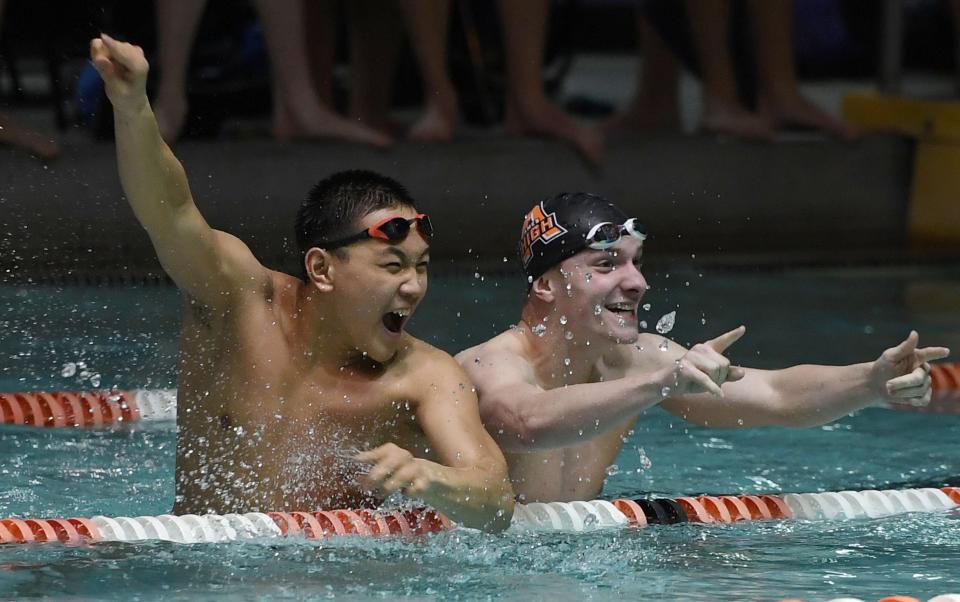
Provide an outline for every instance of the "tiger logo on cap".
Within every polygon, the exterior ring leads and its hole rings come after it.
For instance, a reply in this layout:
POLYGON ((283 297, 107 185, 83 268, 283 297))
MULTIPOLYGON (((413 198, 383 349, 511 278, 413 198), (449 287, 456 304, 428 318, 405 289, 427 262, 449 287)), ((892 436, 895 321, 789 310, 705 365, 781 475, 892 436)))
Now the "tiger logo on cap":
POLYGON ((522 232, 519 244, 520 255, 524 266, 528 265, 533 256, 533 245, 538 242, 545 245, 566 233, 567 229, 558 224, 555 212, 547 213, 544 208, 542 201, 525 215, 522 228, 522 232))

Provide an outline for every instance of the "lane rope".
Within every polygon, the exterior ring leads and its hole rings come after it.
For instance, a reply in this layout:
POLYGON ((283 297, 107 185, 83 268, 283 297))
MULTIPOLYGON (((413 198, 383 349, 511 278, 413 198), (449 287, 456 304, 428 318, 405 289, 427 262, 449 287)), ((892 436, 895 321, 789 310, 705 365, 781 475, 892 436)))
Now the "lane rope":
MULTIPOLYGON (((939 512, 960 507, 960 487, 922 489, 847 491, 819 493, 793 493, 780 495, 688 496, 676 498, 651 498, 517 504, 511 527, 530 530, 579 532, 605 528, 641 527, 689 522, 706 524, 761 520, 843 520, 884 517, 913 512, 939 512)), ((422 535, 451 529, 453 525, 445 515, 433 509, 416 508, 411 510, 341 510, 306 512, 277 512, 216 515, 170 515, 130 517, 105 517, 55 519, 9 518, 0 520, 0 543, 167 540, 182 543, 215 542, 258 537, 282 537, 297 536, 314 539, 342 536, 422 535)))
POLYGON ((151 390, 141 389, 129 391, 111 390, 73 392, 69 391, 0 393, 0 423, 41 427, 104 427, 128 422, 149 421, 174 421, 176 417, 176 389, 161 389, 151 390))

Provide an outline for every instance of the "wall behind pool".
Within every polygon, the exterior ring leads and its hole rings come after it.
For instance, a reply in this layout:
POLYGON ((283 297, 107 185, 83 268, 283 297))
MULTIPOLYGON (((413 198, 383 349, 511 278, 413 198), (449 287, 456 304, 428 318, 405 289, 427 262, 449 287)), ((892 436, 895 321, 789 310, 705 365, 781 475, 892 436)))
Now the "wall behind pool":
MULTIPOLYGON (((607 196, 649 224, 651 253, 727 257, 734 254, 775 253, 785 258, 822 252, 842 261, 855 254, 893 256, 907 251, 905 220, 909 195, 912 143, 892 136, 871 136, 852 146, 818 138, 755 144, 711 138, 661 134, 610 141, 604 167, 590 170, 569 148, 547 140, 505 138, 475 134, 449 145, 425 146, 405 142, 388 152, 335 143, 282 145, 266 140, 184 141, 174 149, 187 170, 195 199, 210 225, 241 236, 265 264, 293 271, 297 263, 292 242, 292 221, 299 202, 313 183, 337 169, 369 168, 400 179, 433 217, 438 233, 433 245, 434 264, 493 265, 513 256, 522 215, 534 202, 559 191, 588 190, 607 196)), ((54 164, 44 165, 0 147, 0 277, 6 281, 160 273, 149 240, 125 202, 119 186, 114 144, 82 140, 54 164)))

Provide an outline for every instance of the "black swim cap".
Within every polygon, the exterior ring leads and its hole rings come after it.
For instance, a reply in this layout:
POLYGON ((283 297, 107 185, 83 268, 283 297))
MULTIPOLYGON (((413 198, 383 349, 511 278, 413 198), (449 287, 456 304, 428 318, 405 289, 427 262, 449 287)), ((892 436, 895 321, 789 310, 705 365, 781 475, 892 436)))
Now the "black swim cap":
POLYGON ((592 227, 603 222, 622 224, 629 218, 612 203, 594 194, 578 192, 574 193, 561 193, 538 203, 525 215, 518 247, 521 262, 529 283, 538 278, 550 268, 587 247, 586 237, 592 227))

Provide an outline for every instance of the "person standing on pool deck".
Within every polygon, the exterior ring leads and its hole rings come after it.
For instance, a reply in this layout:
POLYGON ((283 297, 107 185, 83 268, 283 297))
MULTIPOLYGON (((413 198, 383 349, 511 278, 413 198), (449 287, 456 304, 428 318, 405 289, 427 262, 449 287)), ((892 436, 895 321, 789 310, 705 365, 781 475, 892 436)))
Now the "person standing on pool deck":
POLYGON ((778 425, 801 427, 827 423, 860 408, 879 402, 929 401, 930 395, 929 361, 946 357, 950 351, 942 347, 919 348, 916 331, 871 362, 847 366, 802 365, 771 371, 731 366, 723 352, 746 332, 743 326, 688 349, 653 333, 638 333, 637 308, 648 287, 640 269, 645 229, 604 198, 584 193, 560 194, 537 204, 525 217, 518 249, 529 286, 518 325, 486 342, 457 354, 457 359, 477 386, 482 420, 506 454, 512 483, 521 501, 561 501, 593 499, 601 492, 607 466, 614 462, 632 426, 645 409, 657 404, 693 423, 714 427, 778 425))
POLYGON ((404 333, 404 326, 425 293, 431 223, 397 182, 370 172, 341 172, 318 183, 299 210, 296 226, 306 281, 264 268, 240 239, 210 228, 194 204, 183 169, 161 137, 144 88, 149 66, 140 48, 103 35, 91 41, 91 55, 114 108, 118 162, 122 186, 136 215, 149 234, 164 268, 187 297, 180 356, 175 513, 330 509, 366 505, 396 491, 424 500, 463 525, 499 531, 510 523, 513 502, 504 457, 480 421, 476 397, 462 370, 450 356, 404 333))

